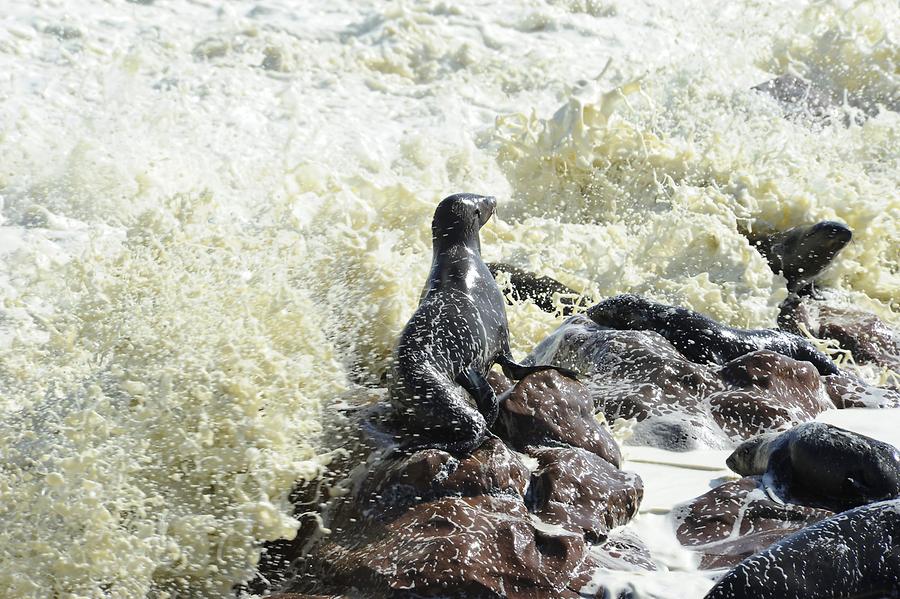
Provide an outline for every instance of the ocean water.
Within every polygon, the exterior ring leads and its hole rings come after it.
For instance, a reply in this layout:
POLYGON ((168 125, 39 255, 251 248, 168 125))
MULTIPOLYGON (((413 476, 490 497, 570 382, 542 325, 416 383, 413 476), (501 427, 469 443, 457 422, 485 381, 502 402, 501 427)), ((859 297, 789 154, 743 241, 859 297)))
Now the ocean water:
MULTIPOLYGON (((252 576, 262 540, 291 536, 296 529, 286 498, 295 480, 315 478, 338 448, 319 443, 323 414, 336 403, 361 401, 384 372, 397 335, 414 308, 430 262, 430 219, 437 200, 459 190, 498 196, 498 213, 482 231, 483 255, 550 276, 597 299, 626 290, 698 309, 734 326, 772 326, 785 285, 739 231, 775 230, 828 218, 842 220, 854 230, 854 240, 822 278, 842 299, 900 325, 900 5, 894 0, 848 2, 551 0, 382 2, 355 0, 325 2, 176 0, 134 1, 6 0, 0 11, 0 593, 5 597, 225 597, 232 585, 252 576), (785 117, 776 101, 750 88, 785 72, 806 76, 841 103, 825 122, 785 117)), ((508 308, 514 351, 520 358, 558 324, 556 319, 526 302, 508 308)))

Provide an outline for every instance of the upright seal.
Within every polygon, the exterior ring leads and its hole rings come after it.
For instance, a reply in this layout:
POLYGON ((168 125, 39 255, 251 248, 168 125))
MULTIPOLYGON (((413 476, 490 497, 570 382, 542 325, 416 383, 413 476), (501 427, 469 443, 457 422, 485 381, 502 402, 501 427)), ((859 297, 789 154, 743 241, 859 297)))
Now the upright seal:
POLYGON ((811 225, 794 227, 782 232, 759 236, 748 236, 749 240, 767 260, 773 272, 780 274, 787 280, 787 288, 790 293, 800 295, 815 295, 814 280, 834 259, 837 254, 852 240, 852 232, 846 225, 833 221, 822 221, 811 225))
POLYGON ((431 270, 418 307, 402 332, 396 349, 389 385, 391 401, 406 418, 411 438, 406 441, 412 447, 434 447, 465 456, 481 444, 497 417, 499 409, 498 399, 485 378, 494 363, 500 364, 508 378, 519 379, 531 372, 555 367, 545 366, 522 366, 512 361, 504 298, 482 258, 479 231, 495 211, 496 201, 493 197, 457 193, 442 200, 435 211, 432 226, 433 258, 431 270))

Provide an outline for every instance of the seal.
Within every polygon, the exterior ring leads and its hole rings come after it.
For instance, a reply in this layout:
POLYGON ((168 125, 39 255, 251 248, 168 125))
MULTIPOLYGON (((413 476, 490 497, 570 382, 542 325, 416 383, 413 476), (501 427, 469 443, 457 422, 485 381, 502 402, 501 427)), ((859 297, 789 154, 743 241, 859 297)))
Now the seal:
POLYGON ((487 263, 488 268, 495 279, 500 275, 508 276, 509 283, 512 299, 531 299, 539 309, 549 313, 556 313, 558 300, 562 315, 571 315, 576 309, 588 307, 579 293, 548 276, 539 276, 535 274, 505 263, 487 263))
POLYGON ((701 314, 679 307, 654 302, 646 298, 630 294, 624 294, 604 300, 588 309, 587 314, 597 324, 610 328, 624 330, 649 330, 657 332, 665 338, 687 359, 698 363, 723 365, 729 361, 757 350, 768 350, 795 359, 812 363, 821 375, 837 374, 839 370, 833 362, 807 340, 795 334, 772 329, 739 329, 720 324, 701 314))
POLYGON ((707 595, 705 599, 757 599, 765 597, 784 599, 857 598, 884 598, 900 596, 900 500, 890 500, 856 508, 821 521, 780 540, 761 552, 747 558, 726 574, 707 595))
POLYGON ((492 197, 469 194, 456 194, 443 199, 436 208, 432 224, 433 261, 418 307, 400 334, 388 383, 391 402, 405 418, 412 435, 406 442, 408 446, 436 448, 467 456, 484 441, 499 412, 499 400, 485 377, 494 363, 500 364, 508 378, 520 379, 532 372, 553 368, 573 377, 571 371, 550 366, 524 366, 512 361, 504 298, 482 258, 479 231, 495 211, 496 200, 492 197))
POLYGON ((900 452, 892 445, 834 426, 819 422, 809 422, 798 425, 786 432, 763 435, 742 443, 727 459, 728 468, 744 476, 762 475, 764 487, 775 490, 779 497, 795 498, 803 505, 841 511, 876 501, 897 498, 900 494, 900 452))
POLYGON ((852 232, 846 225, 833 221, 823 221, 812 225, 794 227, 782 232, 758 236, 748 235, 750 241, 767 260, 774 273, 781 274, 787 281, 787 288, 790 293, 800 295, 815 295, 814 280, 833 261, 836 256, 852 239, 852 232))

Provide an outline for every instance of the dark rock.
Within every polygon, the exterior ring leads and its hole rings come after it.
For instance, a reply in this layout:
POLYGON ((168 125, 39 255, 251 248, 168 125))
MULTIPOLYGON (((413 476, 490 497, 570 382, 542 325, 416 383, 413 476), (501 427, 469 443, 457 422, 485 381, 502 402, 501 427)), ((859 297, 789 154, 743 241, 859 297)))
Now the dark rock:
POLYGON ((579 448, 541 448, 531 452, 541 466, 532 475, 532 479, 526 499, 529 509, 546 522, 559 525, 571 530, 582 530, 590 541, 603 540, 610 529, 625 524, 636 514, 643 495, 643 483, 638 475, 621 471, 594 454, 579 448))
POLYGON ((723 448, 766 431, 779 430, 810 419, 832 406, 818 373, 809 363, 764 350, 744 354, 720 367, 700 364, 687 360, 663 337, 652 331, 622 331, 605 328, 578 314, 569 318, 525 359, 529 364, 553 364, 581 372, 594 402, 610 422, 618 418, 635 418, 638 422, 629 443, 648 445, 679 451, 704 447, 723 448))
POLYGON ((834 375, 823 378, 823 383, 830 399, 838 409, 853 408, 900 408, 900 390, 878 387, 867 383, 858 378, 847 375, 834 375))
POLYGON ((681 544, 701 554, 701 568, 710 569, 733 565, 768 546, 777 540, 832 515, 831 511, 774 501, 767 496, 758 477, 746 477, 739 480, 723 484, 681 506, 676 507, 673 513, 677 523, 676 536, 681 544))
POLYGON ((657 571, 657 566, 653 560, 649 549, 637 535, 626 528, 619 528, 609 532, 606 540, 600 544, 591 548, 590 553, 597 567, 613 570, 626 571, 657 571))
POLYGON ((501 397, 502 404, 495 431, 519 451, 525 451, 530 447, 541 445, 565 445, 582 448, 601 457, 617 467, 621 464, 621 452, 607 429, 594 418, 594 404, 586 386, 553 370, 546 370, 529 375, 518 382, 505 398, 501 397))
POLYGON ((420 450, 410 455, 396 452, 387 457, 375 454, 369 458, 369 473, 354 491, 355 505, 364 520, 388 520, 397 516, 414 504, 446 496, 467 496, 511 494, 521 498, 527 485, 529 472, 518 457, 497 438, 489 438, 468 457, 461 459, 441 450, 433 449, 420 450))
POLYGON ((495 370, 491 370, 486 377, 489 384, 498 397, 513 387, 514 383, 501 372, 495 370))
POLYGON ((738 358, 727 364, 719 370, 720 378, 731 388, 710 395, 708 399, 712 415, 725 432, 735 439, 746 439, 767 431, 783 429, 793 424, 812 420, 820 413, 832 407, 818 373, 810 363, 799 361, 769 351, 761 350, 738 358))
POLYGON ((569 318, 534 350, 525 361, 536 364, 551 364, 570 368, 583 374, 595 404, 610 423, 619 418, 635 418, 639 423, 630 442, 656 446, 674 450, 688 450, 698 447, 722 445, 721 432, 711 419, 701 398, 712 391, 722 389, 722 384, 709 367, 688 361, 657 333, 645 331, 619 331, 602 327, 585 316, 576 315, 569 318))
POLYGON ((725 575, 707 595, 707 599, 756 599, 762 597, 813 599, 825 597, 865 597, 880 598, 897 597, 900 592, 900 499, 871 504, 838 514, 784 538, 759 553, 748 558, 725 575))
POLYGON ((332 542, 326 543, 320 554, 325 578, 358 588, 369 589, 369 596, 412 596, 529 598, 575 596, 566 588, 572 574, 586 558, 586 547, 580 534, 551 534, 535 529, 523 504, 514 496, 480 497, 448 497, 417 505, 387 525, 384 533, 365 545, 348 547, 332 542))
POLYGON ((850 351, 858 364, 874 364, 900 373, 900 335, 874 314, 850 306, 840 305, 826 297, 821 299, 791 297, 782 304, 779 319, 779 326, 785 330, 801 333, 803 327, 813 336, 823 339, 832 339, 838 342, 841 348, 850 351))

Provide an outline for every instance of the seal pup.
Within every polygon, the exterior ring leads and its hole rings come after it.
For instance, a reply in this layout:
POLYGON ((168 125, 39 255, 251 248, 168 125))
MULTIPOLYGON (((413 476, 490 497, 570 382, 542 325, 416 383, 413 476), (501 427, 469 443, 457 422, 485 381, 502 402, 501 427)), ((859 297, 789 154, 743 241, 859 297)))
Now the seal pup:
POLYGON ((900 598, 900 500, 889 500, 856 508, 821 521, 780 540, 761 552, 747 558, 726 574, 707 595, 705 599, 756 599, 765 598, 793 599, 854 598, 900 598))
POLYGON ((807 361, 813 364, 821 375, 837 374, 839 370, 833 362, 808 341, 797 335, 773 329, 739 329, 720 324, 701 314, 679 307, 658 303, 637 295, 623 294, 602 301, 588 309, 587 314, 597 324, 610 328, 625 330, 649 330, 657 332, 669 341, 687 359, 698 363, 722 365, 734 359, 757 350, 768 350, 798 360, 807 361))
POLYGON ((406 419, 415 438, 406 440, 409 447, 433 447, 466 456, 483 442, 499 411, 499 400, 485 377, 493 364, 500 364, 506 377, 520 379, 532 372, 553 368, 574 377, 571 371, 550 366, 523 366, 513 361, 510 350, 504 298, 481 257, 479 231, 495 211, 496 200, 492 197, 469 194, 456 194, 443 199, 436 208, 432 224, 433 259, 430 273, 417 308, 401 333, 394 357, 389 384, 390 401, 406 419))
POLYGON ((787 281, 787 288, 790 293, 802 296, 817 294, 813 284, 815 278, 833 261, 836 256, 852 239, 852 232, 846 225, 833 221, 822 221, 812 225, 798 226, 782 232, 757 236, 747 235, 750 241, 766 259, 772 271, 783 276, 787 281))
POLYGON ((744 476, 763 475, 763 485, 768 489, 774 488, 779 496, 795 498, 806 505, 840 511, 881 500, 897 498, 900 494, 900 452, 892 445, 828 424, 817 422, 799 424, 787 432, 762 435, 742 443, 727 459, 728 468, 744 476))
POLYGON ((539 276, 535 274, 505 263, 486 263, 495 280, 499 274, 507 274, 514 299, 523 298, 531 299, 537 307, 546 312, 553 313, 557 311, 554 299, 558 296, 562 315, 569 316, 578 308, 583 308, 587 307, 583 298, 579 293, 548 276, 539 276))

